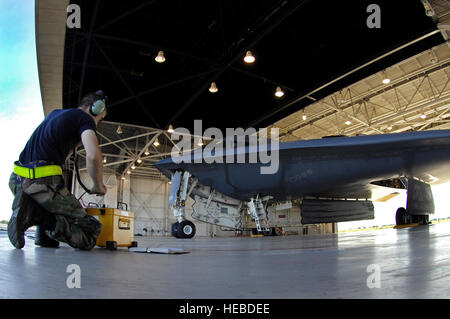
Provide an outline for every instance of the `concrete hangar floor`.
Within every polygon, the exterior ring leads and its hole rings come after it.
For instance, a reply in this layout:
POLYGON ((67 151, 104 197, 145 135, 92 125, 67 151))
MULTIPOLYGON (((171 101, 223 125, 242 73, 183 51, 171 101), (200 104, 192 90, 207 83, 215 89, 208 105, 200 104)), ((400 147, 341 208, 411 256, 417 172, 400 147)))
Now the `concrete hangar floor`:
POLYGON ((54 298, 139 299, 143 298, 160 299, 204 299, 225 298, 240 299, 343 298, 347 299, 396 298, 447 298, 450 285, 450 222, 442 222, 426 226, 398 229, 393 228, 321 235, 251 238, 203 238, 185 239, 138 237, 139 247, 169 247, 182 248, 190 253, 182 254, 161 254, 129 252, 126 247, 111 251, 97 247, 88 252, 75 249, 63 244, 58 249, 36 247, 32 239, 26 238, 26 246, 21 250, 14 249, 9 242, 6 231, 0 231, 0 298, 54 298), (74 265, 79 266, 78 282, 71 277, 74 272, 74 265), (78 289, 69 288, 74 282, 78 289))

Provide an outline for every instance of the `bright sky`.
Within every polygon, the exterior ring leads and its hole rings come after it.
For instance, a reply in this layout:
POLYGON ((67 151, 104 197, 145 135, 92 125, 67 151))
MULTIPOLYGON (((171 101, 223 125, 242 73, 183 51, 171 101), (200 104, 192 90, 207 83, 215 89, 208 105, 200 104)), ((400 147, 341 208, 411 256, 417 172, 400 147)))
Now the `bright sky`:
MULTIPOLYGON (((406 191, 402 191, 401 194, 386 202, 374 202, 375 212, 375 220, 370 220, 360 221, 339 223, 338 230, 343 230, 377 226, 391 225, 395 223, 395 212, 400 207, 406 207, 406 191)), ((448 194, 450 194, 450 183, 443 184, 432 186, 432 189, 435 206, 435 214, 430 216, 430 220, 450 217, 450 210, 448 204, 448 194)))
POLYGON ((1 151, 0 164, 0 192, 1 196, 0 207, 0 220, 9 219, 13 197, 8 187, 8 180, 13 168, 13 163, 17 160, 19 155, 33 131, 37 127, 44 117, 38 78, 35 38, 35 31, 34 0, 0 0, 0 7, 0 131, 0 147, 1 151))

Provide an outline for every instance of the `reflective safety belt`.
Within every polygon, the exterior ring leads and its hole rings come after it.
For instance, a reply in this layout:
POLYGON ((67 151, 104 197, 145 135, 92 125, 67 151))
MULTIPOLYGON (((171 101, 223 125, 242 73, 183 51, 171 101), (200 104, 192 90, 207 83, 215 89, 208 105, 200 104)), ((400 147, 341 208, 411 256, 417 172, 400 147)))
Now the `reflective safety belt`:
POLYGON ((14 167, 14 172, 16 175, 30 179, 34 179, 58 175, 62 175, 62 168, 58 165, 49 165, 31 168, 19 166, 20 165, 15 164, 14 167))

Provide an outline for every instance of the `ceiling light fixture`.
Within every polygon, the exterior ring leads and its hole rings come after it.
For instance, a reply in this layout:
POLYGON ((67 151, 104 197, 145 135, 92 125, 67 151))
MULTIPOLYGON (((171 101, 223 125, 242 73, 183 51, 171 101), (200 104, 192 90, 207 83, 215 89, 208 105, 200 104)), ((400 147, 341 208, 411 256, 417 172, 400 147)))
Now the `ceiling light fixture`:
POLYGON ((422 114, 420 117, 423 119, 426 119, 427 118, 426 114, 422 114))
POLYGON ((135 164, 133 163, 131 167, 132 170, 135 170, 136 168, 135 164))
POLYGON ((107 163, 107 157, 105 156, 103 160, 103 163, 107 163))
POLYGON ((218 89, 215 82, 212 82, 210 87, 209 90, 211 93, 215 93, 219 90, 218 89))
POLYGON ((169 127, 167 131, 169 133, 173 133, 174 131, 173 126, 171 125, 169 125, 169 127))
POLYGON ((383 72, 382 75, 383 78, 382 81, 383 84, 389 84, 391 81, 392 80, 388 77, 387 76, 385 72, 383 72))
POLYGON ((160 144, 157 138, 153 143, 154 146, 158 147, 160 144))
POLYGON ((247 51, 245 56, 244 58, 244 62, 249 63, 249 64, 255 62, 255 58, 252 53, 251 51, 247 51))
POLYGON ((429 62, 432 64, 434 64, 438 62, 438 60, 432 49, 430 49, 429 54, 429 62))
POLYGON ((203 146, 204 145, 202 139, 203 138, 200 138, 197 144, 199 146, 203 146))
POLYGON ((307 117, 306 115, 303 115, 302 118, 304 121, 308 118, 307 117))
POLYGON ((351 125, 352 123, 352 122, 348 120, 344 123, 347 125, 351 125))
POLYGON ((116 131, 118 135, 119 134, 122 134, 123 132, 121 126, 119 125, 116 131))
POLYGON ((148 148, 147 147, 144 153, 145 156, 148 156, 150 153, 148 148))
POLYGON ((161 63, 165 62, 166 58, 165 60, 164 52, 163 51, 159 51, 157 56, 155 57, 155 61, 159 63, 161 63))
POLYGON ((142 163, 142 159, 139 157, 138 156, 137 163, 140 164, 142 163))
POLYGON ((429 17, 433 17, 435 14, 435 12, 430 4, 427 0, 423 0, 421 1, 423 5, 425 10, 425 14, 429 17))
POLYGON ((278 86, 276 89, 275 96, 280 98, 280 97, 284 96, 284 92, 282 91, 281 87, 278 86))

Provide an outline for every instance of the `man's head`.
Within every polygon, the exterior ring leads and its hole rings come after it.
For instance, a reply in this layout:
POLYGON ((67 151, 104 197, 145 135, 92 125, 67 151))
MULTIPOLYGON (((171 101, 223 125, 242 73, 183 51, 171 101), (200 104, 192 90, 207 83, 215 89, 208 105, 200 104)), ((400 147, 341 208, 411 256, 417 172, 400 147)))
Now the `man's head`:
POLYGON ((106 107, 105 102, 107 98, 102 91, 96 91, 98 92, 86 94, 81 100, 79 106, 82 110, 91 115, 94 119, 97 125, 106 115, 106 107))

